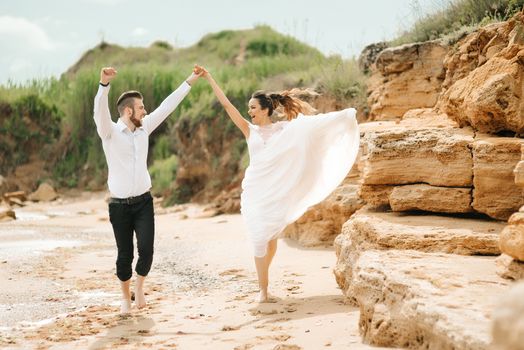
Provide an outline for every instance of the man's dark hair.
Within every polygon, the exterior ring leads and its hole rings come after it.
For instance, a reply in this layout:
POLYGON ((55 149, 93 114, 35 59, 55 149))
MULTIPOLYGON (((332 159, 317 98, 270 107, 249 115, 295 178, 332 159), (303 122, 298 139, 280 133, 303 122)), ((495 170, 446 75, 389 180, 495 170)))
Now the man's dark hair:
POLYGON ((123 112, 126 107, 134 108, 134 99, 137 98, 143 100, 143 97, 141 93, 137 91, 126 91, 118 98, 117 103, 117 108, 120 115, 122 115, 123 112))

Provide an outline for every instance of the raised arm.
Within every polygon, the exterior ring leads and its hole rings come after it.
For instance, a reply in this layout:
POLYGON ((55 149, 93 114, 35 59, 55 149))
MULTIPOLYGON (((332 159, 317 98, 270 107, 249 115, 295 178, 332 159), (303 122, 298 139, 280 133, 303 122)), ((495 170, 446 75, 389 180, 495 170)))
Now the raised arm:
POLYGON ((195 70, 198 72, 200 69, 204 70, 203 77, 208 81, 212 88, 217 98, 222 105, 232 121, 239 128, 246 138, 250 137, 249 136, 249 124, 242 116, 235 106, 232 104, 213 78, 211 74, 201 67, 196 66, 195 70))
POLYGON ((200 76, 202 74, 197 74, 193 72, 178 88, 174 91, 151 113, 145 117, 142 121, 143 125, 149 134, 155 130, 176 108, 182 101, 189 92, 192 86, 200 76))
POLYGON ((112 122, 109 109, 108 102, 109 85, 112 79, 116 76, 117 72, 113 67, 105 67, 101 69, 100 76, 100 81, 99 88, 94 100, 94 118, 99 136, 103 139, 109 138, 112 130, 111 124, 112 122))

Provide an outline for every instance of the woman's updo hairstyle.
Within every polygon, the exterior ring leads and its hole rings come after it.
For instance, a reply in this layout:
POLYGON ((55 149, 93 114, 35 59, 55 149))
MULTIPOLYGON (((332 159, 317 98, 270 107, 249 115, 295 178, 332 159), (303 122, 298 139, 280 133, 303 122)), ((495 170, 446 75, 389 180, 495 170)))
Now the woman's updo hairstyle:
POLYGON ((290 91, 284 91, 280 93, 272 93, 268 94, 262 91, 258 91, 252 94, 252 98, 257 99, 262 109, 268 109, 268 116, 272 115, 274 110, 278 108, 279 106, 283 106, 287 121, 296 118, 298 114, 303 112, 303 102, 296 98, 290 96, 290 91))

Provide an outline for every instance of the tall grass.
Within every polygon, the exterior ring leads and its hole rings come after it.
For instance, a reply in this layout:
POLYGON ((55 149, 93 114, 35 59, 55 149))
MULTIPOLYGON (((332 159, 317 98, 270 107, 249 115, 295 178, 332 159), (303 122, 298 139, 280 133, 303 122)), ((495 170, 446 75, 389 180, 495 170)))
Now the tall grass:
POLYGON ((450 34, 471 31, 479 26, 494 22, 506 20, 522 9, 524 5, 524 0, 435 0, 436 12, 426 15, 418 15, 419 9, 418 1, 414 0, 412 4, 415 14, 418 18, 410 30, 403 33, 396 39, 392 41, 391 45, 398 45, 406 43, 431 40, 443 37, 450 34))
MULTIPOLYGON (((325 93, 345 101, 357 98, 362 92, 356 91, 363 86, 352 60, 346 61, 336 57, 326 58, 317 50, 286 36, 277 33, 263 25, 253 30, 241 31, 224 31, 206 36, 195 46, 185 49, 174 49, 166 45, 153 45, 149 48, 123 48, 103 43, 86 53, 79 62, 58 79, 36 80, 25 84, 0 86, 0 102, 12 104, 28 95, 35 95, 51 106, 56 106, 60 129, 59 141, 60 151, 48 158, 53 164, 53 178, 62 186, 100 186, 105 184, 107 173, 104 155, 93 119, 93 100, 98 88, 99 73, 100 67, 112 65, 118 69, 118 76, 112 81, 109 96, 110 111, 115 122, 118 116, 115 103, 119 95, 125 90, 138 90, 143 94, 146 110, 152 111, 189 75, 194 63, 204 64, 212 73, 234 105, 245 115, 248 99, 254 90, 276 90, 293 87, 317 87, 325 93)), ((176 131, 182 120, 190 132, 203 122, 209 124, 208 146, 216 153, 210 156, 212 169, 229 174, 245 167, 247 154, 244 140, 217 101, 209 86, 203 81, 199 81, 175 111, 150 137, 150 168, 153 179, 155 193, 162 194, 173 188, 178 166, 176 131), (223 164, 218 160, 223 150, 212 145, 217 142, 233 145, 230 157, 232 164, 223 164)), ((182 187, 175 190, 172 196, 187 199, 190 193, 188 188, 182 187)), ((220 189, 227 177, 210 185, 220 189)), ((5 133, 14 132, 7 127, 5 133)))

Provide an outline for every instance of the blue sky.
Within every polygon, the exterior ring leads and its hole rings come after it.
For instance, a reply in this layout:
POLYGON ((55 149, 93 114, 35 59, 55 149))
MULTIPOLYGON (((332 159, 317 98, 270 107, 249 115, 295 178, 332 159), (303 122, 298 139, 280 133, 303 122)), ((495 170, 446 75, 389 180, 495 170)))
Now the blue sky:
POLYGON ((358 56, 362 48, 370 43, 393 38, 403 29, 408 28, 419 15, 432 11, 446 0, 278 0, 147 0, 1 0, 0 5, 0 46, 3 51, 0 57, 0 84, 5 84, 9 79, 15 82, 22 82, 28 79, 59 75, 78 60, 85 51, 95 46, 103 38, 108 42, 128 46, 147 46, 155 40, 165 40, 178 47, 185 47, 194 44, 205 34, 226 29, 247 29, 259 24, 267 24, 283 34, 288 34, 319 49, 327 55, 338 54, 344 57, 358 56))

